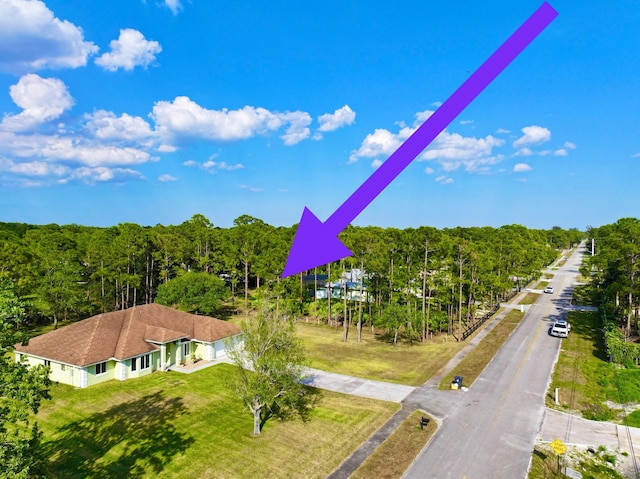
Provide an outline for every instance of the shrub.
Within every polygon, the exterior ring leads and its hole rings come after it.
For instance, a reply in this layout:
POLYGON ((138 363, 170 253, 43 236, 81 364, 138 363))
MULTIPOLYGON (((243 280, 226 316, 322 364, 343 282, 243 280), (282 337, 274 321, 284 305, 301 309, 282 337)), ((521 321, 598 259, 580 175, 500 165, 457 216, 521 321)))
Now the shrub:
POLYGON ((614 418, 615 414, 613 410, 606 406, 601 404, 593 404, 586 407, 583 412, 583 417, 590 420, 599 421, 608 421, 614 418))

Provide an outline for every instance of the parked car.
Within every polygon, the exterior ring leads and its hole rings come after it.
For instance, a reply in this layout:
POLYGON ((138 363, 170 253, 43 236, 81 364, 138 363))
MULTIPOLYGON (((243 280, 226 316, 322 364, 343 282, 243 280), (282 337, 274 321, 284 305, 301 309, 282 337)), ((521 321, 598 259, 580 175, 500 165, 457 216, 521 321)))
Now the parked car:
POLYGON ((554 288, 550 286, 547 286, 546 288, 545 286, 544 293, 548 293, 552 294, 554 292, 554 288))
POLYGON ((552 327, 550 333, 553 336, 559 337, 563 337, 567 338, 571 328, 569 322, 565 320, 557 320, 552 327))

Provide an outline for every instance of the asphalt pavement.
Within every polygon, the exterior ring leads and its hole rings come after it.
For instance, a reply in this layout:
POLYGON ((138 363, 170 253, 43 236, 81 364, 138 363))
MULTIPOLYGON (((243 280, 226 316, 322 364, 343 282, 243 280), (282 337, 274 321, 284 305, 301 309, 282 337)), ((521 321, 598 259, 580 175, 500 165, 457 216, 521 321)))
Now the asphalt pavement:
MULTIPOLYGON (((570 300, 581 252, 576 251, 560 271, 554 270, 557 295, 545 296, 527 312, 521 323, 528 319, 528 330, 520 326, 468 391, 439 391, 436 386, 505 315, 506 311, 500 313, 435 375, 420 388, 308 369, 308 384, 324 389, 376 399, 400 403, 403 407, 351 455, 328 478, 348 478, 376 447, 386 439, 410 413, 417 409, 425 411, 435 418, 440 427, 403 477, 410 478, 418 477, 503 478, 525 477, 534 444, 561 440, 568 446, 587 449, 604 445, 611 449, 627 452, 627 469, 633 468, 633 456, 640 462, 640 429, 623 427, 615 424, 590 421, 543 407, 552 368, 559 351, 559 342, 547 336, 548 323, 572 309, 570 300), (552 358, 542 363, 541 357, 552 358)), ((517 303, 521 297, 515 297, 511 303, 517 303)))

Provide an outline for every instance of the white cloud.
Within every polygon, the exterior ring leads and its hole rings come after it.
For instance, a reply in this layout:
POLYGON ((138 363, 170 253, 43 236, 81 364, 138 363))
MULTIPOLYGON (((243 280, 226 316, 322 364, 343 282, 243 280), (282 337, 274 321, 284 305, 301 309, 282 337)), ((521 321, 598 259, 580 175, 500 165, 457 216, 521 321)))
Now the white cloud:
POLYGON ((306 126, 312 121, 308 113, 299 111, 289 112, 272 112, 264 108, 247 106, 237 110, 211 110, 204 108, 185 96, 180 96, 175 98, 173 102, 161 101, 156 102, 150 115, 156 124, 156 130, 167 143, 174 142, 179 142, 190 139, 201 139, 213 141, 229 141, 240 140, 277 130, 288 124, 287 130, 281 137, 287 145, 292 145, 308 137, 310 133, 306 126))
POLYGON ((4 158, 0 158, 0 172, 8 172, 23 176, 61 176, 68 173, 70 169, 66 166, 53 164, 43 161, 38 161, 16 162, 12 160, 4 158))
POLYGON ((165 5, 172 11, 173 15, 177 15, 182 9, 182 7, 181 0, 164 0, 165 5))
POLYGON ((162 51, 162 48, 157 41, 146 40, 142 33, 134 29, 127 28, 120 30, 119 39, 110 41, 111 52, 108 52, 95 59, 95 63, 107 70, 111 71, 115 71, 121 68, 128 70, 132 70, 137 66, 141 66, 146 67, 155 61, 156 55, 162 51))
POLYGON ((576 149, 576 145, 573 143, 569 141, 565 141, 562 148, 557 149, 552 153, 556 156, 568 156, 569 152, 569 150, 573 150, 576 149))
POLYGON ((0 125, 0 129, 11 131, 24 131, 57 118, 66 110, 73 106, 74 102, 65 85, 61 80, 53 78, 43 78, 35 74, 27 74, 20 78, 17 84, 10 86, 10 95, 15 104, 24 110, 18 114, 5 116, 0 125))
POLYGON ((264 190, 261 188, 259 188, 243 184, 239 186, 241 187, 239 188, 248 190, 252 192, 261 192, 264 190))
POLYGON ((18 162, 8 159, 0 158, 0 172, 5 172, 10 173, 18 177, 25 177, 30 178, 37 177, 42 179, 37 181, 19 181, 20 186, 40 186, 50 183, 52 180, 59 183, 67 183, 74 180, 78 180, 90 184, 97 182, 120 181, 131 178, 140 179, 144 178, 142 174, 135 170, 127 168, 91 167, 82 166, 76 168, 46 161, 30 161, 18 162))
POLYGON ((474 120, 461 120, 459 123, 462 125, 469 125, 474 123, 474 120))
POLYGON ((419 126, 431 116, 436 112, 432 110, 423 110, 425 111, 417 112, 415 115, 414 127, 418 127, 419 126))
POLYGON ((244 168, 244 165, 239 163, 232 165, 230 165, 225 162, 217 162, 210 160, 202 164, 202 168, 212 171, 218 171, 222 170, 227 171, 231 171, 244 168))
POLYGON ((358 150, 352 152, 349 159, 349 163, 354 163, 360 158, 373 158, 384 155, 385 157, 391 155, 414 130, 406 127, 401 129, 399 133, 395 134, 385 129, 377 129, 366 136, 358 150))
POLYGON ((93 43, 84 41, 82 29, 67 21, 56 18, 53 13, 41 0, 1 0, 0 5, 0 70, 15 74, 31 72, 46 68, 75 68, 86 65, 88 57, 99 50, 93 43))
POLYGON ((310 130, 308 126, 312 121, 311 117, 307 112, 295 111, 297 112, 276 113, 284 122, 288 122, 289 126, 286 131, 280 138, 284 141, 285 145, 292 145, 296 144, 310 136, 310 130))
POLYGON ((383 161, 379 159, 374 159, 371 164, 372 168, 376 169, 380 167, 383 163, 383 161))
POLYGON ((98 182, 119 181, 123 181, 127 179, 144 179, 144 176, 139 172, 135 170, 127 168, 112 168, 100 166, 98 167, 82 167, 74 170, 68 179, 61 181, 63 184, 71 180, 79 180, 86 183, 91 184, 98 182))
POLYGON ((514 165, 513 172, 525 172, 530 171, 533 169, 529 164, 523 163, 516 163, 518 164, 514 165))
POLYGON ((112 112, 103 110, 99 110, 91 114, 85 114, 85 119, 88 120, 85 126, 97 138, 105 140, 116 140, 139 141, 149 138, 155 135, 150 126, 143 118, 131 116, 125 113, 118 117, 112 112))
POLYGON ((455 181, 451 178, 446 176, 447 175, 443 175, 435 178, 435 181, 441 184, 450 184, 454 182, 455 181))
POLYGON ((10 155, 15 158, 30 159, 43 159, 50 162, 74 163, 89 166, 119 166, 145 163, 157 159, 145 151, 132 147, 121 147, 106 145, 77 137, 66 137, 55 135, 20 135, 10 132, 0 132, 0 153, 10 155))
POLYGON ((426 167, 424 170, 424 173, 430 175, 434 174, 435 172, 435 170, 434 169, 430 167, 426 167))
POLYGON ((551 136, 551 132, 546 128, 534 125, 522 128, 523 136, 519 138, 513 142, 513 146, 517 148, 527 145, 538 144, 545 142, 550 140, 551 136))
MULTIPOLYGON (((184 166, 190 167, 194 167, 202 169, 211 173, 215 173, 219 171, 232 171, 245 168, 243 167, 245 166, 239 163, 233 164, 228 164, 224 161, 220 162, 215 162, 211 158, 204 163, 200 163, 193 160, 188 160, 183 163, 184 166)), ((214 158, 218 155, 213 155, 212 158, 214 158)))
MULTIPOLYGON (((418 156, 417 161, 427 161, 436 160, 447 171, 452 171, 462 166, 469 172, 485 172, 489 166, 503 160, 503 155, 493 155, 493 149, 504 144, 504 140, 489 135, 485 138, 465 137, 456 133, 450 133, 445 130, 433 141, 425 152, 418 156)), ((360 158, 373 158, 378 161, 383 155, 387 157, 397 150, 400 145, 415 132, 418 127, 435 112, 427 110, 416 113, 413 127, 404 126, 404 123, 399 123, 400 129, 396 134, 386 129, 378 129, 366 136, 358 150, 352 151, 348 163, 354 163, 360 158)))
POLYGON ((177 151, 177 147, 176 147, 172 145, 165 144, 161 144, 157 149, 158 152, 169 153, 177 151))
POLYGON ((498 134, 507 134, 511 131, 503 128, 498 128, 495 133, 498 134))
POLYGON ((531 149, 527 147, 523 147, 516 151, 513 156, 530 156, 534 154, 534 153, 531 149))
POLYGON ((171 175, 167 174, 163 174, 158 177, 158 180, 162 182, 172 182, 177 180, 177 178, 171 175))
POLYGON ((419 158, 419 160, 468 160, 486 157, 491 155, 493 148, 504 144, 504 141, 489 135, 485 138, 465 137, 457 133, 450 133, 445 130, 435 139, 429 147, 419 158))
MULTIPOLYGON (((177 97, 173 102, 161 101, 155 104, 149 120, 126 113, 119 114, 104 110, 74 116, 73 123, 66 123, 65 112, 75 104, 61 79, 43 78, 35 74, 26 74, 10 90, 11 98, 23 110, 18 114, 6 113, 0 122, 0 157, 10 158, 11 164, 4 161, 2 167, 5 174, 0 179, 5 185, 8 176, 13 174, 18 184, 24 184, 23 177, 49 176, 60 181, 80 180, 90 183, 140 178, 142 174, 129 167, 158 160, 157 153, 171 153, 193 140, 214 141, 236 141, 280 130, 280 137, 286 145, 293 145, 310 136, 311 115, 302 111, 273 112, 266 109, 247 106, 238 110, 207 110, 186 97, 177 97)), ((206 161, 199 163, 192 160, 184 163, 212 173, 242 169, 245 165, 214 160, 217 156, 213 155, 206 161)), ((254 187, 245 187, 255 192, 254 187)))
POLYGON ((106 165, 129 165, 146 163, 155 159, 148 153, 140 149, 129 147, 121 148, 96 144, 80 144, 67 137, 56 142, 50 142, 42 147, 40 151, 44 157, 53 159, 77 162, 94 167, 106 165))
POLYGON ((327 113, 318 117, 318 122, 320 125, 317 131, 324 132, 333 131, 344 126, 350 125, 354 122, 356 115, 354 111, 347 105, 344 106, 334 111, 334 114, 327 113))

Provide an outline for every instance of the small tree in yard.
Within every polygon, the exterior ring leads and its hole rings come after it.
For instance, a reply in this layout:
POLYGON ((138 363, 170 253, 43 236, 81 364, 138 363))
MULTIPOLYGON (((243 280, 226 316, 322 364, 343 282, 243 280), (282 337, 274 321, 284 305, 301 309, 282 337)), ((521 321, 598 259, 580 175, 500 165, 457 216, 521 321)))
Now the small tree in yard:
POLYGON ((37 412, 42 399, 49 398, 48 387, 50 383, 48 367, 40 366, 29 368, 25 363, 14 363, 10 354, 13 345, 23 339, 18 329, 24 315, 24 308, 13 292, 12 284, 8 281, 0 279, 0 478, 33 478, 42 476, 45 460, 40 445, 41 433, 31 415, 37 412))
POLYGON ((293 323, 290 319, 276 316, 273 312, 263 311, 258 317, 243 321, 244 344, 236 344, 230 347, 229 355, 238 370, 235 386, 236 392, 254 416, 254 435, 259 435, 264 424, 272 417, 286 419, 296 415, 306 420, 312 404, 309 388, 303 384, 304 379, 302 368, 305 357, 302 345, 296 337, 293 323))
POLYGON ((389 334, 393 335, 393 344, 396 348, 399 333, 401 328, 406 322, 406 309, 397 304, 392 304, 384 309, 381 316, 378 321, 379 325, 386 329, 389 334))

